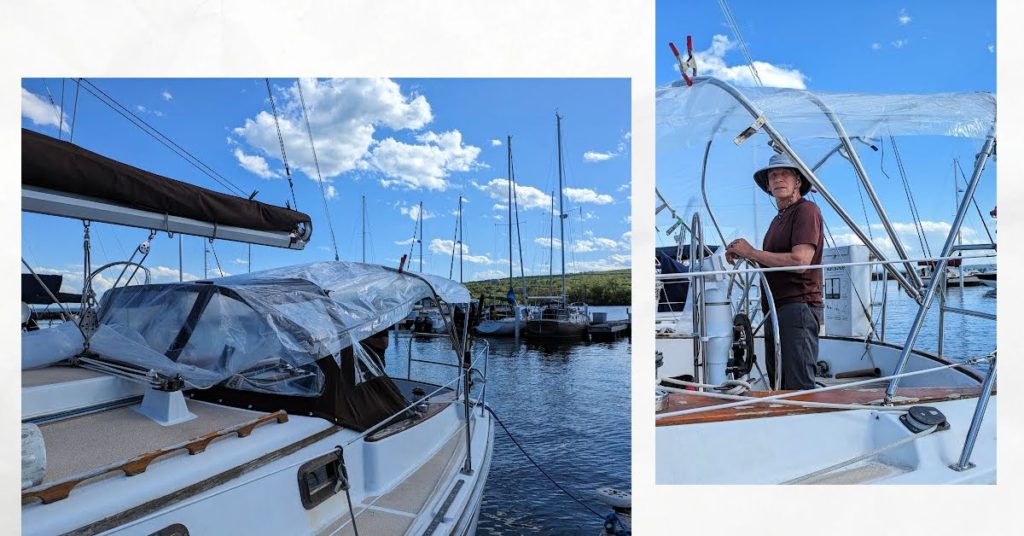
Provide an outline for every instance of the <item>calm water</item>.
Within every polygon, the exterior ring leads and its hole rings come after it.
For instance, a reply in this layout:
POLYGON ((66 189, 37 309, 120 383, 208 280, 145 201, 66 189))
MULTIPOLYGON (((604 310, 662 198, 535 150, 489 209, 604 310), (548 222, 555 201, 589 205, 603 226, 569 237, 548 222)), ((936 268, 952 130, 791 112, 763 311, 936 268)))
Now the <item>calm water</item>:
MULTIPOLYGON (((630 491, 631 465, 630 442, 630 343, 628 337, 614 342, 545 346, 525 342, 517 346, 511 339, 491 339, 486 401, 536 462, 564 487, 602 514, 611 511, 594 499, 594 490, 605 485, 630 491)), ((495 446, 477 533, 483 535, 542 534, 596 534, 603 522, 557 489, 527 460, 498 425, 495 434, 495 446)), ((396 341, 393 334, 387 353, 387 372, 405 378, 409 348, 423 359, 454 362, 447 340, 401 337, 396 341)), ((453 373, 433 370, 440 368, 413 363, 413 375, 440 381, 453 373)), ((626 318, 626 307, 591 307, 591 311, 607 311, 609 320, 626 318)))
MULTIPOLYGON (((946 312, 944 326, 944 357, 956 360, 987 354, 996 348, 996 322, 979 318, 946 312)), ((917 303, 900 290, 895 282, 890 281, 887 288, 888 300, 885 341, 903 346, 918 309, 917 303)), ((995 292, 984 286, 965 287, 962 294, 958 286, 950 286, 946 298, 946 306, 995 314, 997 301, 995 292)), ((934 354, 938 350, 939 301, 936 297, 927 315, 920 334, 914 347, 934 354)), ((872 288, 875 293, 873 301, 881 301, 881 283, 875 283, 872 288)), ((879 315, 880 306, 875 306, 876 329, 880 330, 879 315)))

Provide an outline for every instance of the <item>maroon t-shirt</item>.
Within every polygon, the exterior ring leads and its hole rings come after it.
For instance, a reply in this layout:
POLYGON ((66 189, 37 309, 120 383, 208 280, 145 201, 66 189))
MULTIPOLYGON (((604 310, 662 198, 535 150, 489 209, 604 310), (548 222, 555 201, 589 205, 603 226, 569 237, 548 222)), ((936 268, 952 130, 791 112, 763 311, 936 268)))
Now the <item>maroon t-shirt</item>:
MULTIPOLYGON (((795 245, 808 244, 816 247, 811 262, 812 266, 821 264, 823 248, 823 220, 819 207, 811 201, 802 198, 784 210, 774 218, 765 235, 762 250, 775 253, 790 253, 795 245)), ((823 307, 822 291, 823 283, 822 269, 813 269, 801 273, 790 271, 767 272, 766 275, 776 306, 804 302, 814 307, 823 307)))

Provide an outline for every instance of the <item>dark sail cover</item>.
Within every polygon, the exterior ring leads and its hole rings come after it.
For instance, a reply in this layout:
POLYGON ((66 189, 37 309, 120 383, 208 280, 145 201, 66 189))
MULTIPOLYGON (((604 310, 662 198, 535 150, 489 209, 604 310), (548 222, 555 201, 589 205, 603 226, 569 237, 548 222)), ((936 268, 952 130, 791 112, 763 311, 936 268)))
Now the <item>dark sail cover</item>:
POLYGON ((293 232, 301 225, 310 228, 311 218, 304 213, 210 190, 158 175, 105 157, 72 144, 23 128, 22 155, 22 185, 35 187, 112 202, 131 208, 228 226, 272 232, 293 232))
MULTIPOLYGON (((683 310, 687 296, 689 284, 688 278, 682 280, 665 283, 663 292, 659 295, 658 312, 678 312, 683 310)), ((689 268, 673 258, 661 248, 657 248, 656 257, 660 265, 661 274, 687 273, 689 268)), ((673 245, 672 250, 676 249, 673 245)))

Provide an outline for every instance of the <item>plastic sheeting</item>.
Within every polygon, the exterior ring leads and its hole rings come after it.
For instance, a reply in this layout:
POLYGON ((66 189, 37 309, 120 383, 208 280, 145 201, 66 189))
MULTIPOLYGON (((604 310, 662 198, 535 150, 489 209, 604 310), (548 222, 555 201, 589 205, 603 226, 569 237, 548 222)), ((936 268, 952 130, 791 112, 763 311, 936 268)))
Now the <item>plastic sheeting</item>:
POLYGON ((100 305, 100 328, 91 340, 90 350, 107 360, 130 364, 171 377, 180 376, 189 386, 206 388, 226 380, 233 388, 281 394, 315 395, 324 383, 315 361, 330 354, 337 356, 344 347, 355 347, 361 381, 382 374, 374 359, 356 343, 387 328, 406 317, 418 301, 436 295, 445 303, 462 304, 470 302, 469 292, 463 285, 435 276, 400 272, 380 266, 345 262, 317 262, 204 281, 123 287, 106 292, 100 305))
MULTIPOLYGON (((868 138, 891 134, 895 136, 943 136, 973 138, 983 138, 989 134, 996 117, 996 98, 990 93, 955 93, 892 95, 845 93, 809 92, 794 89, 736 87, 787 140, 818 138, 839 139, 835 129, 814 99, 818 99, 836 115, 850 137, 868 138)), ((753 123, 755 117, 713 79, 699 78, 691 88, 679 83, 659 87, 656 92, 656 126, 659 145, 668 140, 686 145, 702 144, 719 133, 733 138, 753 123)))

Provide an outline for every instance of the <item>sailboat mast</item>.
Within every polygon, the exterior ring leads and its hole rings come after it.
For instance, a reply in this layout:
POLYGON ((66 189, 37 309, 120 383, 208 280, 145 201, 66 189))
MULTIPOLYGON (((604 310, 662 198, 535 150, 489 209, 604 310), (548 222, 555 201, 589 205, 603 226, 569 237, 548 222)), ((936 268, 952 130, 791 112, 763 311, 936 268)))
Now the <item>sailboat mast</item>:
POLYGON ((554 209, 554 193, 552 190, 551 195, 551 202, 549 224, 549 295, 554 294, 553 287, 553 231, 554 209))
POLYGON ((458 219, 459 250, 460 268, 460 283, 463 283, 463 255, 464 251, 463 236, 462 201, 462 195, 459 196, 458 219))
POLYGON ((365 194, 362 197, 362 262, 365 263, 366 261, 366 229, 365 225, 366 215, 366 211, 365 194))
POLYGON ((512 236, 512 168, 511 145, 511 136, 507 135, 507 171, 508 193, 507 201, 508 209, 509 249, 509 292, 514 293, 513 253, 512 236))
POLYGON ((423 270, 423 204, 420 200, 419 207, 418 215, 419 239, 419 270, 421 274, 423 270))
POLYGON ((562 301, 564 306, 566 303, 566 286, 565 263, 564 221, 565 217, 563 205, 564 201, 563 190, 564 171, 562 149, 562 143, 560 125, 561 118, 556 111, 556 124, 557 132, 558 154, 559 178, 559 208, 561 255, 562 301))

